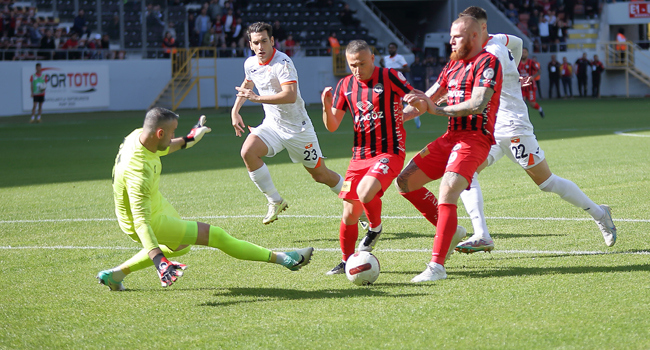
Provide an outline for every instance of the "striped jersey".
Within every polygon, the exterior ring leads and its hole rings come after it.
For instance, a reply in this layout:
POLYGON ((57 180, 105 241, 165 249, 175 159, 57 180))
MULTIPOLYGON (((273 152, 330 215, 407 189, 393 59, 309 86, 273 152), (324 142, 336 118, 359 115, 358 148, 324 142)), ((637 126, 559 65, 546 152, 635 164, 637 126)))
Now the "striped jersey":
POLYGON ((483 113, 465 116, 449 117, 448 126, 448 131, 482 131, 484 135, 489 135, 490 139, 494 140, 494 128, 500 99, 503 77, 501 65, 497 57, 483 49, 481 53, 467 60, 451 61, 444 68, 438 79, 438 84, 447 91, 447 105, 455 105, 470 100, 473 87, 487 87, 495 90, 483 113))
POLYGON ((376 67, 370 79, 360 82, 352 74, 340 80, 333 95, 333 107, 339 110, 349 110, 354 120, 354 142, 352 159, 356 160, 372 158, 383 153, 400 155, 405 158, 405 131, 403 125, 403 97, 413 89, 402 73, 391 69, 376 67))
POLYGON ((536 75, 540 68, 540 67, 537 62, 534 61, 530 59, 525 60, 527 61, 521 61, 518 67, 520 75, 524 77, 536 75))

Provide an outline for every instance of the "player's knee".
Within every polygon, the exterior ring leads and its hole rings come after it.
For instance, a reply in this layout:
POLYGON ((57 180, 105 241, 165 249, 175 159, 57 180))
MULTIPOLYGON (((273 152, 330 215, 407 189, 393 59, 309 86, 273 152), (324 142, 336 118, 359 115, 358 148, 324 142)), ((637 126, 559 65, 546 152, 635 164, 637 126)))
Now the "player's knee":
POLYGON ((408 189, 408 182, 406 178, 400 174, 394 181, 394 184, 397 189, 400 193, 405 193, 409 192, 408 189))

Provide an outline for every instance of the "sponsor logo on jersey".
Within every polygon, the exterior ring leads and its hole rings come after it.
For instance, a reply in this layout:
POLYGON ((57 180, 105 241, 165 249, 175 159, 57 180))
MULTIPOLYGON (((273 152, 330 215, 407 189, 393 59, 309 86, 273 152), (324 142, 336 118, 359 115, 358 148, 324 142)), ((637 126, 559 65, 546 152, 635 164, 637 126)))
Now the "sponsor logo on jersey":
POLYGON ((381 158, 380 161, 380 163, 386 164, 389 163, 389 159, 387 158, 381 158))
POLYGON ((377 94, 382 94, 384 90, 383 87, 384 86, 380 83, 379 83, 374 86, 373 91, 377 94))
POLYGON ((453 98, 460 97, 464 96, 464 91, 456 90, 454 91, 449 91, 448 94, 448 98, 453 98))
POLYGON ((383 111, 374 111, 374 106, 371 102, 367 101, 358 101, 356 105, 359 110, 361 115, 356 118, 356 122, 374 120, 379 119, 383 119, 383 111))
POLYGON ((483 71, 483 76, 484 78, 489 80, 493 78, 495 73, 493 69, 492 68, 488 68, 483 71))
POLYGON ((351 95, 353 92, 351 91, 347 91, 349 92, 345 92, 344 95, 347 96, 351 95))
POLYGON ((310 143, 306 145, 305 144, 305 149, 310 149, 314 146, 312 145, 314 144, 310 143))
POLYGON ((398 71, 398 75, 397 73, 399 79, 404 82, 406 81, 406 79, 402 72, 400 71, 398 71))
POLYGON ((448 84, 448 88, 453 88, 457 86, 457 80, 455 79, 451 79, 448 84))
POLYGON ((511 143, 520 143, 520 138, 518 137, 512 137, 511 139, 511 143))
POLYGON ((462 145, 460 144, 456 144, 452 149, 452 151, 456 151, 462 148, 462 145))
POLYGON ((367 101, 358 101, 356 105, 359 110, 366 113, 374 108, 374 106, 371 102, 367 101))
POLYGON ((469 65, 465 68, 465 72, 469 71, 472 67, 472 63, 468 64, 469 65))

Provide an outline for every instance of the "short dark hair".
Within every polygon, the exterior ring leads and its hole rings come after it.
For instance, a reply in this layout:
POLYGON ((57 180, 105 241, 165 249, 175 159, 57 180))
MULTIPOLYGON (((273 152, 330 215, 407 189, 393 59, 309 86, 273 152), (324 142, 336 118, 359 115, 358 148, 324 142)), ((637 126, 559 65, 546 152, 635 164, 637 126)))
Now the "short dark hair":
POLYGON ((34 66, 38 67, 36 68, 41 67, 41 63, 36 63, 36 65, 34 66))
POLYGON ((263 22, 258 22, 251 24, 248 28, 246 33, 248 37, 249 41, 252 33, 260 33, 264 31, 267 31, 267 33, 270 39, 272 36, 272 27, 270 24, 263 22))
POLYGON ((172 111, 165 108, 159 107, 155 107, 147 112, 143 125, 144 130, 154 130, 166 123, 170 121, 178 119, 180 117, 172 111))
POLYGON ((471 6, 462 11, 458 16, 459 18, 462 17, 468 16, 473 18, 477 20, 483 20, 487 21, 488 18, 487 13, 483 8, 476 6, 471 6))
POLYGON ((353 40, 348 43, 348 44, 346 48, 346 54, 352 54, 367 50, 372 53, 372 51, 370 47, 366 41, 362 40, 353 40))
POLYGON ((393 45, 394 46, 397 48, 399 47, 397 43, 393 42, 391 42, 387 45, 389 46, 393 45))

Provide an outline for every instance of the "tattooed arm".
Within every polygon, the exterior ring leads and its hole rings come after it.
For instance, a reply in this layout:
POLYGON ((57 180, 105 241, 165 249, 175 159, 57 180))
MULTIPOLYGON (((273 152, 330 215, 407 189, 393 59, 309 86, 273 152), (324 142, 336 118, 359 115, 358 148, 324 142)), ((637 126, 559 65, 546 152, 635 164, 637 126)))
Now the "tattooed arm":
POLYGON ((483 112, 494 93, 493 89, 486 87, 479 87, 481 86, 472 88, 471 98, 468 100, 455 105, 440 107, 436 106, 433 110, 430 108, 428 113, 444 116, 449 116, 453 117, 458 116, 467 116, 473 114, 479 114, 483 112))

